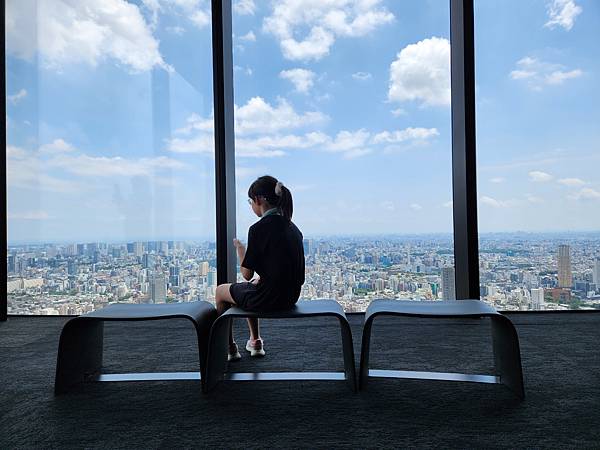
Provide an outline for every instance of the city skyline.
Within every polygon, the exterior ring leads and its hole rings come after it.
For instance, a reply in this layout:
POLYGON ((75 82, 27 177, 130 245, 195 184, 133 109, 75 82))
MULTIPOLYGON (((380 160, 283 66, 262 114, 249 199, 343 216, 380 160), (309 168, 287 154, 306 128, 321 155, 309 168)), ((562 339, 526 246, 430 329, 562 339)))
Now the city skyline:
MULTIPOLYGON (((112 244, 104 242, 26 245, 9 249, 7 263, 9 312, 20 314, 81 314, 116 302, 135 303, 187 302, 201 300, 213 301, 216 285, 216 250, 214 242, 149 241, 112 244)), ((450 238, 340 238, 334 239, 305 239, 306 280, 301 293, 301 299, 335 298, 348 311, 363 311, 375 298, 408 299, 417 301, 455 300, 452 242, 450 238)), ((600 235, 593 237, 577 235, 565 240, 540 236, 536 239, 485 237, 480 244, 480 284, 481 298, 496 308, 505 310, 600 309, 600 286, 597 279, 600 266, 600 235), (565 267, 572 274, 569 282, 564 281, 565 267)))
MULTIPOLYGON (((7 1, 7 135, 8 241, 87 239, 112 240, 209 237, 214 231, 214 163, 212 153, 212 81, 209 1, 176 2, 112 0, 91 5, 41 0, 35 15, 30 2, 7 1), (61 35, 55 30, 72 30, 83 20, 98 30, 103 40, 95 41, 79 34, 61 35), (120 29, 115 13, 131 26, 120 29)), ((447 1, 407 2, 346 0, 335 4, 287 0, 283 2, 234 2, 233 29, 238 237, 243 238, 249 225, 255 221, 245 202, 247 188, 254 177, 270 172, 292 189, 295 202, 295 222, 306 235, 370 233, 452 232, 449 79, 449 13, 447 1), (298 11, 298 21, 291 20, 288 11, 298 11)), ((481 231, 527 231, 592 230, 600 221, 600 181, 594 168, 600 156, 598 131, 588 125, 600 121, 596 81, 600 64, 594 39, 600 26, 600 11, 595 1, 569 1, 569 11, 550 0, 521 3, 503 3, 502 9, 483 2, 475 2, 479 220, 481 231), (497 26, 505 30, 501 43, 495 39, 497 26)))

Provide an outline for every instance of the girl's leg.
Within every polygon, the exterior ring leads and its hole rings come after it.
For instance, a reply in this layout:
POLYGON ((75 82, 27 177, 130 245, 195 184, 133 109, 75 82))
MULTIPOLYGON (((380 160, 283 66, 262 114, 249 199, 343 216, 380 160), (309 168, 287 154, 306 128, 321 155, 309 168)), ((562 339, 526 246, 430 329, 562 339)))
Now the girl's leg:
POLYGON ((249 328, 250 334, 250 339, 254 341, 255 340, 260 339, 259 326, 259 322, 258 318, 248 318, 247 320, 249 328))
MULTIPOLYGON (((217 286, 215 293, 215 299, 217 311, 218 315, 222 315, 227 309, 236 304, 231 296, 229 288, 231 284, 227 283, 217 286)), ((232 324, 233 320, 231 319, 229 329, 229 345, 231 346, 234 342, 232 328, 232 324)))

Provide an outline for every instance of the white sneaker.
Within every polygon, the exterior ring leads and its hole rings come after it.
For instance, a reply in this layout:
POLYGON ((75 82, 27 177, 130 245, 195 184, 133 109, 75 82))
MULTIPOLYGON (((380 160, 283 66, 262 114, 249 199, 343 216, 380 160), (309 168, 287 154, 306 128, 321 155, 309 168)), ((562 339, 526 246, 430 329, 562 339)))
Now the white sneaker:
POLYGON ((263 347, 263 343, 262 339, 257 339, 253 344, 252 340, 248 340, 246 346, 246 350, 251 353, 250 354, 251 357, 261 357, 265 356, 265 352, 263 347))
POLYGON ((233 343, 233 344, 229 346, 228 353, 228 360, 229 362, 233 361, 237 361, 241 359, 241 355, 239 352, 238 347, 236 343, 233 343))

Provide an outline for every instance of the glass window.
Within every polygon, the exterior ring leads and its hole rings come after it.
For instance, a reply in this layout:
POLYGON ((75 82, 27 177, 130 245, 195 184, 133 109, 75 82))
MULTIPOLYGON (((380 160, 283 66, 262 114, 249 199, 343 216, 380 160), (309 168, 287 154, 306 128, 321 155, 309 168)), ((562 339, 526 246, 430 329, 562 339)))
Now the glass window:
POLYGON ((446 0, 423 2, 370 1, 324 2, 287 0, 279 2, 235 2, 233 19, 237 214, 238 238, 246 240, 248 227, 258 219, 247 204, 249 186, 259 175, 272 174, 290 188, 294 201, 293 220, 305 236, 306 278, 301 299, 332 298, 341 302, 347 311, 364 311, 373 298, 428 299, 455 298, 453 265, 451 163, 449 8, 446 0))
POLYGON ((212 72, 210 7, 206 2, 130 1, 75 2, 59 0, 6 1, 8 249, 8 312, 16 314, 81 314, 115 302, 154 303, 186 301, 214 297, 215 269, 214 165, 212 159, 212 121, 196 122, 195 117, 209 117, 212 109, 212 72), (202 131, 202 139, 188 139, 197 129, 202 131))
POLYGON ((542 310, 591 309, 600 307, 600 196, 599 153, 600 94, 597 88, 600 59, 599 47, 600 9, 597 1, 563 0, 488 2, 479 0, 475 2, 477 114, 477 131, 481 298, 502 310, 542 310))

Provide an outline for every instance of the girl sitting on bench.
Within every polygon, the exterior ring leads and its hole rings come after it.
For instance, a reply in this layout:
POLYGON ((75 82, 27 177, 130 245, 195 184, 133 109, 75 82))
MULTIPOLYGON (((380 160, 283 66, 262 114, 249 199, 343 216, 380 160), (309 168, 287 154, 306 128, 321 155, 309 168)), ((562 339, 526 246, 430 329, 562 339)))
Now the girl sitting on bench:
MULTIPOLYGON (((273 176, 261 176, 252 183, 248 191, 248 201, 253 211, 261 219, 249 228, 247 250, 238 239, 234 239, 242 275, 247 282, 220 284, 216 290, 215 297, 218 313, 221 314, 234 304, 248 311, 265 312, 289 309, 297 302, 305 277, 305 266, 302 233, 291 220, 293 209, 291 192, 273 176)), ((264 344, 259 332, 258 318, 247 318, 250 336, 245 348, 253 356, 265 356, 264 344)), ((228 361, 235 361, 241 358, 230 327, 228 361)))

